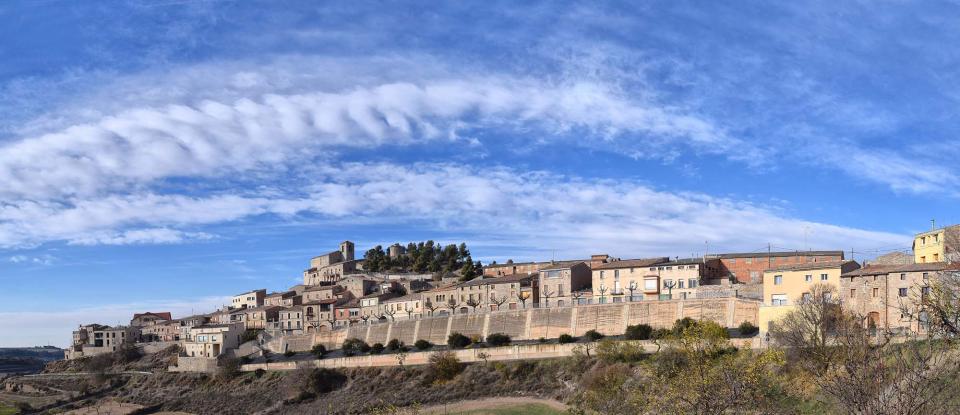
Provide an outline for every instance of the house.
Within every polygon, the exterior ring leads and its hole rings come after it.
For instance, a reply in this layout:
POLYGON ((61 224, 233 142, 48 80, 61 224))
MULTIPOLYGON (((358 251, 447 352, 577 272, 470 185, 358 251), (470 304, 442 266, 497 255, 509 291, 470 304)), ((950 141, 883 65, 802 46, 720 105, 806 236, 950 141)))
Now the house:
MULTIPOLYGON (((716 281, 721 274, 720 260, 716 258, 688 258, 686 259, 677 259, 670 261, 656 264, 656 272, 660 282, 660 299, 690 299, 697 298, 698 287, 704 282, 716 281)), ((649 268, 653 273, 653 267, 649 268)))
POLYGON ((162 321, 141 327, 140 342, 167 342, 179 340, 181 335, 180 324, 178 321, 162 321))
POLYGON ((189 329, 198 326, 206 324, 211 322, 211 315, 195 315, 179 319, 177 322, 179 326, 179 339, 183 340, 189 338, 189 329))
POLYGON ((916 234, 913 242, 914 260, 915 263, 928 263, 945 262, 949 263, 960 262, 960 225, 954 225, 937 229, 926 232, 916 234))
POLYGON ((424 313, 422 294, 417 293, 405 295, 386 299, 382 302, 383 306, 383 313, 392 320, 403 319, 410 319, 422 317, 424 313))
POLYGON ((357 265, 358 261, 354 259, 354 244, 349 241, 342 241, 339 246, 339 250, 312 258, 310 262, 310 267, 303 272, 304 281, 304 285, 309 286, 338 282, 342 277, 357 270, 357 265))
POLYGON ((940 263, 893 264, 871 264, 859 269, 841 275, 840 292, 845 306, 850 310, 864 317, 866 327, 893 332, 924 332, 929 321, 921 306, 923 296, 929 292, 931 282, 936 280, 943 271, 947 270, 948 264, 940 263))
POLYGON ((82 357, 115 352, 124 344, 135 343, 140 340, 140 328, 131 326, 120 326, 112 327, 96 324, 80 326, 78 330, 73 332, 73 338, 74 344, 65 351, 65 359, 74 359, 82 357))
POLYGON ((278 321, 279 317, 279 311, 282 307, 272 306, 260 306, 262 307, 246 308, 235 313, 231 313, 231 317, 238 315, 242 316, 239 321, 235 320, 232 322, 243 322, 246 329, 265 329, 269 327, 268 323, 278 321))
POLYGON ((394 293, 374 293, 360 298, 359 303, 361 311, 360 315, 361 319, 372 319, 385 318, 383 303, 385 301, 392 298, 398 297, 401 295, 394 293))
POLYGON ((622 302, 628 300, 639 300, 643 298, 658 298, 660 291, 660 284, 659 275, 656 269, 656 264, 670 261, 668 257, 656 257, 654 258, 619 260, 598 265, 591 270, 591 276, 592 298, 599 304, 622 302))
POLYGON ((333 306, 334 317, 336 326, 344 326, 353 324, 361 320, 360 315, 361 310, 359 305, 359 301, 355 299, 352 299, 342 304, 336 305, 333 306))
POLYGON ((347 275, 337 282, 337 285, 341 286, 352 294, 353 298, 360 298, 374 292, 378 283, 378 281, 368 276, 360 274, 356 274, 354 275, 347 275))
POLYGON ((281 330, 286 334, 303 334, 305 326, 304 321, 303 306, 297 306, 293 306, 281 308, 278 313, 279 316, 274 328, 281 330))
POLYGON ((434 288, 420 293, 422 300, 425 313, 429 316, 451 314, 460 309, 461 305, 460 296, 457 283, 434 288))
POLYGON ((239 346, 242 334, 245 330, 243 324, 208 324, 190 328, 188 339, 182 341, 185 354, 189 357, 194 357, 215 358, 220 356, 230 350, 235 349, 239 346))
POLYGON ((233 296, 229 308, 234 310, 247 308, 251 308, 263 306, 266 295, 266 289, 258 289, 233 296))
POLYGON ((147 312, 143 313, 138 313, 134 315, 130 322, 129 326, 140 327, 145 326, 159 322, 166 322, 174 320, 170 312, 147 312))
POLYGON ((303 303, 304 321, 307 332, 319 331, 323 327, 331 328, 334 324, 335 319, 334 314, 334 306, 339 303, 343 303, 352 298, 346 291, 347 297, 335 297, 303 303))
MULTIPOLYGON (((488 277, 493 277, 509 275, 528 274, 537 274, 541 269, 555 265, 557 261, 525 262, 516 263, 509 259, 506 263, 500 264, 493 263, 483 267, 483 276, 488 277)), ((559 262, 580 262, 591 263, 591 260, 568 260, 559 262)), ((600 255, 594 257, 606 259, 607 255, 600 255)))
POLYGON ((720 277, 743 283, 750 283, 761 284, 765 270, 784 265, 792 265, 819 262, 831 262, 844 260, 844 251, 788 251, 786 252, 746 253, 731 253, 721 254, 716 256, 720 261, 720 277))
POLYGON ((269 306, 288 307, 300 304, 303 298, 294 291, 287 291, 285 292, 272 293, 265 296, 264 303, 265 306, 269 306))
POLYGON ((784 265, 778 266, 764 271, 763 280, 763 301, 759 309, 758 316, 761 332, 767 332, 775 321, 794 309, 796 304, 809 296, 811 287, 815 284, 826 284, 834 287, 839 291, 841 287, 841 275, 849 273, 861 267, 856 261, 823 261, 784 265))
POLYGON ((592 277, 590 265, 582 261, 567 261, 565 262, 557 262, 542 266, 538 274, 538 296, 537 301, 541 307, 555 306, 560 307, 572 305, 575 301, 572 295, 592 286, 592 277), (549 301, 553 299, 553 304, 549 301))

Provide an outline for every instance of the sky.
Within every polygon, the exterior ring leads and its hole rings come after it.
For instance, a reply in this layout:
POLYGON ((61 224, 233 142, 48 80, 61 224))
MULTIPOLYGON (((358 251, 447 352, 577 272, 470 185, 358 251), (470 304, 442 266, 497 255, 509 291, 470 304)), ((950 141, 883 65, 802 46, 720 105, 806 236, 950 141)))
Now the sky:
POLYGON ((14 0, 0 3, 0 334, 0 346, 68 345, 71 330, 81 323, 123 324, 137 311, 208 312, 225 303, 224 297, 255 288, 281 290, 299 282, 310 257, 334 250, 342 239, 355 241, 359 253, 375 245, 424 240, 468 244, 476 260, 489 261, 583 258, 600 252, 624 258, 777 250, 836 249, 857 260, 910 249, 913 233, 960 221, 960 121, 956 114, 960 97, 960 5, 937 1, 827 2, 488 2, 116 1, 14 0))

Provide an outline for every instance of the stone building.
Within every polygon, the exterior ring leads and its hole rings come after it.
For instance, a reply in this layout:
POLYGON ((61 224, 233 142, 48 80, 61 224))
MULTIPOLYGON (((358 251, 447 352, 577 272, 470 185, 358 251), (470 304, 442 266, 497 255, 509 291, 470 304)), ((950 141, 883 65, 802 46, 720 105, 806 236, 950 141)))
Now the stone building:
POLYGON ((129 324, 130 326, 139 327, 145 326, 161 322, 166 322, 174 320, 170 312, 147 312, 143 313, 135 313, 129 324))
POLYGON ((862 317, 867 327, 898 333, 906 331, 923 332, 927 319, 920 306, 922 296, 926 294, 930 285, 948 266, 944 263, 919 263, 913 264, 871 265, 842 274, 840 284, 840 292, 845 306, 862 317))
POLYGON ((359 301, 355 299, 352 299, 342 304, 336 305, 333 306, 335 326, 347 326, 361 321, 361 310, 359 305, 359 301))
POLYGON ((73 343, 65 352, 65 359, 74 359, 82 357, 115 352, 124 344, 131 343, 137 343, 140 339, 140 327, 120 326, 112 327, 96 324, 92 324, 80 326, 78 330, 73 332, 73 343))
POLYGON ((730 253, 717 255, 721 264, 720 276, 743 283, 754 283, 758 284, 763 282, 764 271, 775 267, 820 262, 844 261, 844 251, 796 251, 791 252, 742 253, 730 253))
MULTIPOLYGON (((573 293, 579 292, 586 288, 590 288, 592 282, 591 267, 582 261, 568 261, 566 262, 558 262, 542 266, 537 276, 538 296, 536 301, 540 307, 547 307, 554 306, 559 307, 568 306, 574 303, 573 293)), ((598 262, 596 266, 601 267, 604 262, 598 262)))
POLYGON ((782 265, 766 270, 763 277, 763 301, 758 310, 758 318, 761 332, 766 333, 775 322, 794 309, 796 304, 809 296, 811 288, 814 284, 823 284, 835 287, 839 291, 841 287, 841 275, 847 274, 861 268, 856 261, 822 261, 805 263, 782 265))
POLYGON ((392 320, 398 320, 419 318, 424 315, 423 300, 421 294, 415 293, 387 299, 383 301, 383 312, 392 320))
POLYGON ((220 356, 230 350, 235 349, 239 346, 242 333, 244 332, 244 326, 241 324, 210 324, 193 327, 190 330, 189 338, 183 341, 182 344, 186 356, 193 357, 215 358, 220 356))
POLYGON ((294 291, 287 291, 285 292, 279 292, 266 295, 264 302, 264 306, 270 306, 289 307, 300 304, 303 298, 294 291))
POLYGON ((303 306, 300 305, 281 308, 278 313, 278 320, 274 328, 281 330, 286 334, 300 334, 304 332, 305 325, 304 322, 303 306))
POLYGON ((340 243, 339 250, 312 258, 310 262, 310 267, 303 272, 304 281, 304 285, 309 286, 338 282, 342 277, 350 273, 356 272, 358 268, 357 261, 354 257, 354 244, 348 240, 340 243))
MULTIPOLYGON (((720 259, 715 258, 686 258, 656 264, 656 270, 660 283, 659 299, 689 299, 698 298, 701 284, 717 281, 721 271, 720 259)), ((651 266, 649 272, 654 272, 651 266)))

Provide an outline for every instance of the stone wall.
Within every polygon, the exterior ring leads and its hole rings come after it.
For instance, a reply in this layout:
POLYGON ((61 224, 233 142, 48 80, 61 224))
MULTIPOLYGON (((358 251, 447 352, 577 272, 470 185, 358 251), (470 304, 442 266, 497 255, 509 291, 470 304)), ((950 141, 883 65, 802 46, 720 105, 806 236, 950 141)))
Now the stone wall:
POLYGON ((159 342, 139 343, 138 346, 144 354, 151 354, 159 352, 164 350, 174 345, 178 345, 181 343, 178 341, 169 341, 165 342, 159 342))
POLYGON ((336 349, 348 338, 360 338, 369 344, 378 343, 385 344, 395 337, 409 345, 422 338, 436 344, 443 344, 451 332, 459 332, 470 337, 475 336, 483 338, 492 333, 506 333, 516 340, 535 340, 541 338, 555 338, 562 334, 580 336, 590 329, 606 335, 621 335, 628 325, 648 324, 656 328, 672 326, 677 319, 687 317, 712 320, 726 327, 736 327, 745 320, 758 325, 757 313, 759 302, 755 300, 729 297, 721 298, 634 302, 596 305, 582 305, 574 307, 530 308, 518 310, 508 310, 479 314, 464 314, 361 325, 330 331, 324 331, 313 335, 313 343, 322 343, 329 349, 336 349))
POLYGON ((173 372, 198 372, 213 373, 217 371, 217 358, 194 357, 188 357, 180 356, 178 358, 177 365, 168 367, 168 371, 173 372))

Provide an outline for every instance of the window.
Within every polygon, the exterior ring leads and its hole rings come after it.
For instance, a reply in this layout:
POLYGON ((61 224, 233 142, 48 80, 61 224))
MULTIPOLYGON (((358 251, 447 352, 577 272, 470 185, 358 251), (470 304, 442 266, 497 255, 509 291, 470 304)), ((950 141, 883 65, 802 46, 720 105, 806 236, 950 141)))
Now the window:
POLYGON ((906 297, 907 295, 907 288, 899 288, 898 291, 899 297, 906 297))
POLYGON ((750 276, 751 280, 756 280, 759 276, 759 272, 757 271, 750 271, 750 276))
POLYGON ((682 289, 684 288, 685 282, 683 279, 679 279, 677 282, 677 288, 682 289))
POLYGON ((688 282, 688 287, 690 288, 694 288, 698 287, 698 280, 696 279, 689 279, 688 282))
POLYGON ((873 288, 872 295, 875 299, 877 296, 878 298, 879 288, 873 288))
POLYGON ((782 275, 775 275, 774 278, 774 285, 781 285, 782 283, 782 275))
POLYGON ((928 280, 929 278, 929 273, 925 272, 922 275, 923 280, 928 280))
POLYGON ((664 285, 663 283, 664 288, 670 288, 674 286, 674 284, 672 279, 666 279, 668 280, 664 280, 664 285))
POLYGON ((617 278, 619 277, 619 270, 614 270, 614 277, 617 278))
POLYGON ((805 282, 812 282, 812 274, 808 274, 806 275, 805 276, 805 282))
POLYGON ((771 304, 775 306, 786 305, 787 303, 787 298, 786 294, 772 294, 771 297, 771 304))
POLYGON ((823 281, 829 280, 828 279, 828 274, 824 274, 826 273, 820 275, 820 280, 823 281))
POLYGON ((645 279, 644 282, 644 290, 647 291, 656 291, 657 289, 657 280, 655 279, 645 279))
POLYGON ((939 262, 939 255, 938 253, 934 253, 933 256, 933 261, 935 262, 939 262))
POLYGON ((633 272, 634 274, 634 269, 635 268, 631 267, 629 272, 632 274, 633 272))
POLYGON ((601 280, 602 279, 604 278, 604 271, 600 271, 600 272, 599 276, 601 280))
POLYGON ((651 271, 655 271, 658 269, 655 267, 650 267, 649 270, 651 271))
POLYGON ((558 290, 557 295, 560 296, 564 295, 563 292, 563 284, 558 284, 557 289, 558 290))
POLYGON ((812 300, 812 295, 809 293, 803 293, 801 296, 801 300, 804 302, 808 302, 812 300))
POLYGON ((672 266, 668 266, 664 269, 668 270, 672 270, 672 266))
POLYGON ((689 264, 688 269, 696 269, 696 265, 690 265, 689 264))
POLYGON ((900 280, 902 281, 906 280, 906 275, 905 273, 901 273, 900 276, 900 280))
POLYGON ((854 289, 850 289, 850 298, 854 298, 856 294, 856 290, 854 289))

